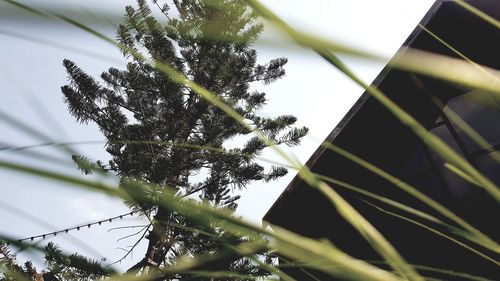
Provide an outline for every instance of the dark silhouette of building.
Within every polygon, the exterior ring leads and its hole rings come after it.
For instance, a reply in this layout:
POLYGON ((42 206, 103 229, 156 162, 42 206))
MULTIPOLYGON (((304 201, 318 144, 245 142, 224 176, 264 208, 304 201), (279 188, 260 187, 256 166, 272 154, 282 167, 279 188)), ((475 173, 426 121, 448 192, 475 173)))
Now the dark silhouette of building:
MULTIPOLYGON (((450 209, 493 239, 498 242, 500 232, 498 203, 482 189, 472 184, 445 167, 442 159, 424 146, 420 139, 368 93, 364 93, 326 140, 372 163, 409 183, 450 209)), ((500 164, 490 156, 500 148, 500 96, 436 80, 424 76, 397 70, 386 67, 372 84, 381 90, 400 106, 412 115, 432 133, 437 135, 495 183, 500 186, 500 164), (487 148, 481 148, 470 138, 443 112, 450 108, 455 112, 492 145, 487 148)), ((366 201, 382 206, 380 203, 340 187, 331 185, 346 199, 386 237, 410 263, 469 273, 494 279, 500 277, 500 271, 497 265, 462 247, 421 227, 385 213, 370 205, 366 201)), ((452 1, 439 0, 435 3, 398 52, 403 52, 408 48, 420 49, 453 57, 460 57, 454 51, 432 36, 426 28, 474 62, 500 70, 500 30, 452 1)), ((365 240, 343 219, 336 212, 331 203, 318 192, 296 177, 285 190, 265 216, 263 220, 306 236, 316 238, 327 238, 340 248, 355 257, 366 260, 382 260, 365 240)), ((440 217, 437 213, 385 180, 347 159, 331 151, 319 147, 306 164, 313 172, 344 181, 440 217)), ((466 1, 496 19, 500 19, 500 1, 494 0, 466 1)), ((289 270, 290 274, 301 280, 313 280, 298 270, 289 270)), ((499 254, 474 246, 498 261, 499 254)), ((320 280, 332 280, 318 273, 320 280)), ((467 245, 472 245, 463 239, 453 236, 467 245)), ((449 281, 449 277, 439 275, 433 275, 449 281)))

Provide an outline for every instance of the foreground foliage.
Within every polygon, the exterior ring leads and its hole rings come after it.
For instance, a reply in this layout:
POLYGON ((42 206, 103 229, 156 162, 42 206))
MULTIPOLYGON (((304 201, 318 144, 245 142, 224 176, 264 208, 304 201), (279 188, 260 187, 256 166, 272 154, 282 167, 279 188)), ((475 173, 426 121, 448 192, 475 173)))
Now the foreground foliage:
MULTIPOLYGON (((95 123, 107 139, 106 150, 113 159, 106 164, 99 162, 94 164, 78 154, 73 158, 87 174, 96 171, 110 171, 120 177, 122 182, 139 181, 155 187, 148 191, 154 196, 160 196, 165 189, 171 190, 181 198, 193 198, 194 196, 216 208, 236 209, 238 196, 232 195, 232 191, 246 187, 250 182, 275 180, 287 174, 286 168, 275 166, 266 171, 255 159, 267 146, 285 144, 291 146, 299 144, 301 139, 307 132, 307 128, 292 128, 297 119, 289 114, 273 118, 259 116, 259 110, 267 103, 265 93, 252 90, 251 84, 258 81, 268 84, 282 77, 285 73, 283 67, 288 61, 284 58, 275 59, 263 65, 257 64, 257 53, 251 46, 262 31, 263 25, 255 22, 256 14, 248 12, 244 1, 174 1, 173 6, 179 16, 169 17, 170 6, 166 4, 160 8, 165 17, 160 21, 155 18, 146 1, 138 1, 138 9, 127 6, 124 23, 118 27, 117 38, 123 53, 130 60, 125 71, 112 68, 101 74, 104 86, 68 60, 63 61, 71 84, 61 87, 71 114, 81 123, 95 123), (190 89, 175 82, 158 69, 149 64, 148 59, 167 65, 209 91, 217 93, 216 97, 228 104, 245 119, 245 127, 190 89), (247 136, 253 131, 249 128, 263 132, 273 143, 267 143, 256 137, 247 137, 242 147, 227 148, 228 142, 240 136, 247 136)), ((142 211, 144 216, 152 217, 148 248, 143 259, 130 268, 128 272, 140 272, 145 269, 158 268, 174 264, 179 257, 216 253, 222 244, 205 235, 196 235, 172 226, 195 227, 189 219, 149 202, 127 201, 132 209, 142 211)), ((246 258, 228 258, 211 264, 212 268, 253 276, 270 274, 258 268, 246 258)), ((212 235, 239 241, 239 237, 229 236, 218 226, 204 230, 212 235)))
MULTIPOLYGON (((282 76, 283 59, 258 67, 245 43, 251 43, 258 30, 249 28, 238 37, 219 32, 226 28, 239 30, 238 25, 220 24, 215 16, 209 23, 204 18, 213 7, 217 11, 219 1, 206 1, 207 6, 191 6, 199 1, 174 1, 174 6, 180 14, 180 19, 168 19, 168 28, 162 29, 141 0, 138 9, 127 8, 127 24, 119 28, 119 46, 131 62, 125 71, 111 69, 102 75, 106 86, 101 85, 69 61, 64 61, 72 83, 62 88, 72 113, 80 122, 96 122, 108 139, 107 149, 114 159, 108 163, 92 163, 83 157, 75 155, 74 159, 86 173, 110 171, 122 177, 121 189, 95 181, 8 162, 0 162, 0 167, 115 196, 128 202, 134 208, 155 216, 147 256, 131 269, 130 275, 114 275, 110 280, 171 280, 177 278, 203 280, 253 280, 258 276, 294 280, 281 268, 297 267, 306 272, 314 270, 336 278, 351 280, 434 280, 421 276, 422 272, 437 272, 454 280, 488 280, 479 276, 409 264, 376 229, 324 181, 355 188, 344 183, 313 174, 304 167, 299 174, 311 187, 320 190, 336 209, 372 246, 385 261, 371 263, 354 258, 326 241, 316 241, 276 227, 272 232, 233 217, 236 197, 229 196, 228 186, 243 187, 253 180, 270 180, 284 174, 282 167, 266 172, 253 160, 263 148, 278 143, 296 144, 305 133, 307 129, 291 129, 294 117, 258 118, 252 110, 265 102, 262 95, 249 93, 245 85, 242 89, 226 74, 235 71, 241 76, 269 82, 282 76), (243 148, 229 150, 224 147, 225 140, 236 135, 249 135, 256 134, 243 148), (207 171, 207 178, 197 183, 191 182, 189 172, 207 171), (157 53, 154 46, 176 40, 178 46, 157 53), (282 267, 272 266, 270 253, 276 253, 283 257, 282 267), (214 68, 212 62, 205 64, 194 58, 199 55, 215 60, 218 67, 214 68), (217 63, 219 59, 235 63, 229 71, 217 63), (210 73, 217 73, 223 80, 215 82, 208 78, 210 73), (179 125, 159 126, 176 119, 183 120, 179 125), (214 51, 228 42, 230 52, 214 51), (201 114, 198 122, 190 123, 193 113, 201 114), (168 84, 171 88, 155 88, 159 82, 168 84), (235 61, 230 53, 242 51, 235 61), (198 193, 202 200, 193 200, 191 195, 198 193), (212 166, 204 166, 207 160, 214 161, 212 166), (243 171, 234 168, 243 163, 243 171), (193 66, 201 67, 202 71, 198 73, 193 66), (222 191, 213 186, 225 186, 222 191), (265 72, 271 79, 262 78, 265 72), (185 51, 178 53, 176 47, 185 51)), ((414 192, 410 186, 358 158, 333 147, 329 148, 390 180, 460 226, 451 228, 427 213, 373 194, 368 195, 395 208, 444 226, 443 231, 464 237, 492 252, 498 252, 498 245, 446 209, 414 192)), ((373 95, 397 117, 423 138, 427 131, 407 113, 387 99, 380 90, 371 88, 354 75, 331 51, 329 44, 307 39, 267 10, 256 1, 248 1, 258 11, 279 26, 299 43, 312 48, 373 95)), ((428 136, 427 145, 453 161, 465 175, 474 179, 495 198, 499 190, 459 156, 449 151, 447 145, 428 136)), ((16 276, 16 272, 26 275, 30 270, 28 265, 17 267, 11 258, 3 260, 5 276, 16 276)), ((252 20, 255 15, 246 13, 244 2, 232 7, 252 20)), ((442 74, 449 81, 467 81, 467 77, 452 77, 442 74)), ((295 161, 281 154, 293 166, 295 161)), ((62 256, 57 263, 68 264, 62 256)), ((482 254, 479 246, 474 254, 482 254)), ((492 87, 485 82, 483 88, 492 87)))

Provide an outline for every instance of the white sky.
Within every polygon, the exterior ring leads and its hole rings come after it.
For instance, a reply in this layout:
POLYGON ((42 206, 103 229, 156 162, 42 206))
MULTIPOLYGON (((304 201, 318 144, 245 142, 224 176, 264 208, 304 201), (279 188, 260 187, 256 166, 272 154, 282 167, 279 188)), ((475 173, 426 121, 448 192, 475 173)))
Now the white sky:
MULTIPOLYGON (((69 58, 89 73, 95 76, 112 65, 117 67, 121 65, 66 49, 62 49, 5 36, 2 32, 7 31, 30 35, 110 56, 124 62, 118 50, 89 34, 63 24, 56 24, 46 21, 27 20, 26 13, 16 13, 16 9, 0 1, 0 110, 24 121, 59 141, 83 141, 103 139, 95 127, 79 125, 68 113, 59 88, 66 83, 66 75, 61 63, 64 58, 69 58)), ((297 28, 389 57, 398 49, 434 1, 428 0, 314 0, 307 1, 289 0, 264 0, 265 4, 297 28)), ((285 56, 290 60, 286 67, 287 74, 285 78, 264 88, 270 101, 263 111, 265 115, 293 114, 298 117, 299 125, 310 127, 310 133, 299 147, 287 150, 304 163, 354 103, 363 91, 310 51, 297 47, 284 49, 262 44, 258 48, 260 63, 276 57, 285 56)), ((129 210, 119 201, 105 196, 77 190, 67 186, 0 170, 0 232, 18 237, 27 237, 125 213, 129 210), (22 215, 21 211, 7 210, 5 204, 20 208, 25 212, 37 217, 37 221, 22 215), (49 222, 51 226, 36 223, 43 220, 49 222)), ((105 257, 107 262, 116 261, 138 237, 134 237, 114 242, 121 237, 133 233, 139 229, 132 229, 108 231, 113 227, 142 223, 130 218, 120 222, 82 230, 70 236, 91 245, 99 254, 85 248, 61 235, 53 240, 69 252, 77 251, 98 259, 105 257)), ((251 221, 259 223, 261 218, 293 177, 296 172, 290 171, 289 175, 276 182, 254 184, 242 192, 238 213, 251 221)), ((125 3, 135 3, 131 0, 58 1, 43 1, 52 7, 66 7, 84 11, 96 11, 122 14, 125 3)), ((43 142, 10 127, 0 120, 0 148, 3 143, 20 146, 43 142)), ((347 59, 348 64, 366 81, 371 82, 382 68, 384 64, 351 59, 347 59)), ((71 164, 63 166, 51 165, 17 153, 0 151, 0 160, 12 160, 17 162, 41 165, 79 175, 71 164)), ((83 145, 76 148, 92 159, 107 159, 106 153, 100 145, 83 145)), ((145 251, 143 242, 129 258, 121 263, 117 268, 126 268, 141 258, 145 251)), ((30 151, 49 153, 63 159, 64 154, 56 152, 55 148, 38 148, 30 151)), ((115 31, 96 24, 106 34, 113 36, 115 31)), ((274 154, 268 153, 262 157, 280 161, 274 154)), ((40 3, 37 1, 20 1, 24 3, 40 3)))

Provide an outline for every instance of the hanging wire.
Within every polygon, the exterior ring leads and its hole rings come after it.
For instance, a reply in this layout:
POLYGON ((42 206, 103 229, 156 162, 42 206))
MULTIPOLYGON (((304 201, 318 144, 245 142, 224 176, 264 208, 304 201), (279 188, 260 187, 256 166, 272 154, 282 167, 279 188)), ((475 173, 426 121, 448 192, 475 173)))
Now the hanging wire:
POLYGON ((46 239, 47 237, 56 236, 59 234, 66 234, 70 232, 71 231, 77 230, 78 231, 83 228, 90 228, 95 225, 101 225, 104 223, 110 223, 115 220, 120 219, 120 220, 127 216, 132 216, 136 213, 138 213, 138 211, 132 211, 127 213, 116 216, 101 220, 93 222, 81 224, 73 227, 63 229, 42 234, 28 237, 16 240, 13 242, 8 242, 7 245, 12 244, 20 244, 25 241, 33 241, 36 239, 46 239))

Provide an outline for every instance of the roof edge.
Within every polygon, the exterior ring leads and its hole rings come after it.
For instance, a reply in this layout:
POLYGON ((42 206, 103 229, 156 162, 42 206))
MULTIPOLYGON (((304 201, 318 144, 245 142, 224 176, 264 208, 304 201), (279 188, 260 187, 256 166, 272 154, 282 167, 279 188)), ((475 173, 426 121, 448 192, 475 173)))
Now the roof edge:
MULTIPOLYGON (((413 43, 416 38, 422 31, 421 25, 424 26, 429 22, 443 3, 455 1, 453 0, 436 0, 435 2, 423 17, 419 23, 395 54, 377 76, 371 84, 371 86, 376 87, 380 84, 392 68, 388 67, 389 63, 399 59, 400 55, 413 43)), ((365 91, 339 122, 329 135, 325 138, 324 142, 332 143, 341 132, 343 128, 347 125, 352 118, 366 102, 370 97, 371 95, 365 91)), ((289 193, 293 190, 303 181, 298 172, 292 180, 276 200, 263 217, 262 219, 267 225, 272 212, 272 211, 278 207, 289 193)), ((307 167, 312 167, 326 150, 326 146, 320 145, 304 165, 307 167)))

